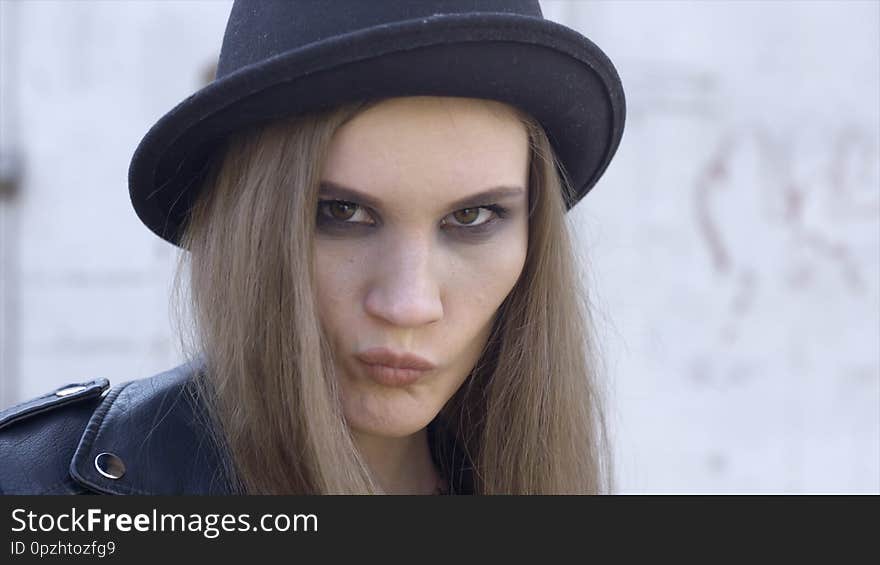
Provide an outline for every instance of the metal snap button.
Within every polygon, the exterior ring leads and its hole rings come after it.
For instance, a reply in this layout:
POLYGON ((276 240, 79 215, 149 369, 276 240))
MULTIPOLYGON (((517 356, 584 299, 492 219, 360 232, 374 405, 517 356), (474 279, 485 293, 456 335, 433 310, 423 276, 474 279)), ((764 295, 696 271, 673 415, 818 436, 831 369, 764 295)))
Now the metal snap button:
POLYGON ((125 472, 125 466, 122 460, 115 454, 108 452, 102 452, 95 459, 95 466, 99 473, 105 477, 116 480, 122 477, 125 472))
POLYGON ((86 390, 87 386, 78 385, 74 385, 57 390, 55 393, 56 396, 61 397, 67 396, 76 393, 86 390))

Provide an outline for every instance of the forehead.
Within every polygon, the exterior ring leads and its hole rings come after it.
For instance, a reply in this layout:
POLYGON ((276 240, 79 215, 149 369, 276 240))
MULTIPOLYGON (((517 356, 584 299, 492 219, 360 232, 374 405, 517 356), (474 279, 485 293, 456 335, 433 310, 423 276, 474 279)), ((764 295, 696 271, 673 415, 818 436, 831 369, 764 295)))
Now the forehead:
POLYGON ((322 178, 369 193, 381 200, 398 196, 418 194, 430 200, 452 201, 473 192, 500 185, 525 187, 528 179, 529 148, 527 131, 512 109, 498 102, 477 99, 434 97, 408 97, 385 100, 356 116, 337 131, 331 142, 322 178))

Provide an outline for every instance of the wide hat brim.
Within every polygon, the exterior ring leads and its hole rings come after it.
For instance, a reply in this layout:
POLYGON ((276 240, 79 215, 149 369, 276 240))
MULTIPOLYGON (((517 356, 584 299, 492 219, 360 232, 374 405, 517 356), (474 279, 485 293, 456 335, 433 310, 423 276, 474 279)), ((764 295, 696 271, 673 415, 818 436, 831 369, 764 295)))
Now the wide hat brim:
POLYGON ((485 13, 442 15, 381 25, 310 44, 245 67, 219 78, 179 103, 152 127, 135 150, 129 169, 129 193, 138 218, 157 235, 176 246, 211 156, 228 133, 272 119, 326 109, 354 100, 423 95, 487 98, 514 105, 537 119, 546 131, 573 192, 564 196, 569 210, 596 184, 611 160, 621 140, 625 118, 625 100, 621 81, 612 63, 596 45, 572 29, 546 19, 510 14, 485 13))

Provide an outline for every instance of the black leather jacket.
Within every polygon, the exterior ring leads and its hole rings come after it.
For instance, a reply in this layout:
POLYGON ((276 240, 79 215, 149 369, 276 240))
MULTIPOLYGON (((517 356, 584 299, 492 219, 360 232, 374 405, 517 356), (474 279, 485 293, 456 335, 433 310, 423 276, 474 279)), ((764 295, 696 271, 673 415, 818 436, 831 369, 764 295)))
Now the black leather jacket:
POLYGON ((104 378, 66 385, 50 393, 0 411, 0 494, 231 494, 222 478, 219 452, 208 438, 201 413, 188 385, 193 369, 191 365, 183 365, 151 377, 113 386, 104 378))

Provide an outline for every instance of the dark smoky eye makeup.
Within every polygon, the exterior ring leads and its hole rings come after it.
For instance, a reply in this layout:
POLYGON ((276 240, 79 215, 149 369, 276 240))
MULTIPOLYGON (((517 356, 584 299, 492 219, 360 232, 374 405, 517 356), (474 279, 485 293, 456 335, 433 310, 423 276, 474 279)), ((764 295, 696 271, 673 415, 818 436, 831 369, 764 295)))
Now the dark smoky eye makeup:
POLYGON ((507 208, 497 204, 488 204, 479 206, 472 206, 458 211, 471 210, 479 210, 484 209, 489 211, 493 214, 489 219, 479 224, 473 226, 463 225, 454 225, 448 229, 454 236, 464 239, 469 239, 477 241, 486 239, 494 233, 504 221, 509 216, 510 212, 507 208))
MULTIPOLYGON (((381 222, 376 220, 376 216, 370 209, 350 200, 329 198, 322 198, 318 200, 316 213, 316 224, 317 228, 327 233, 336 235, 366 233, 381 226, 381 222), (370 220, 349 221, 356 216, 367 216, 370 220)), ((493 233, 510 214, 510 210, 498 204, 491 204, 475 205, 453 211, 443 219, 441 229, 452 237, 467 240, 478 240, 485 239, 493 233), (453 223, 455 219, 450 220, 456 213, 476 210, 480 219, 486 213, 492 214, 489 218, 476 225, 460 224, 453 223)))
POLYGON ((372 215, 366 208, 348 200, 327 198, 318 200, 316 213, 316 226, 323 231, 341 234, 348 232, 375 229, 377 224, 374 219, 369 224, 362 221, 353 222, 348 220, 357 215, 368 215, 372 220, 372 215), (341 218, 336 215, 340 213, 344 216, 341 218), (346 217, 347 212, 352 215, 346 217))

